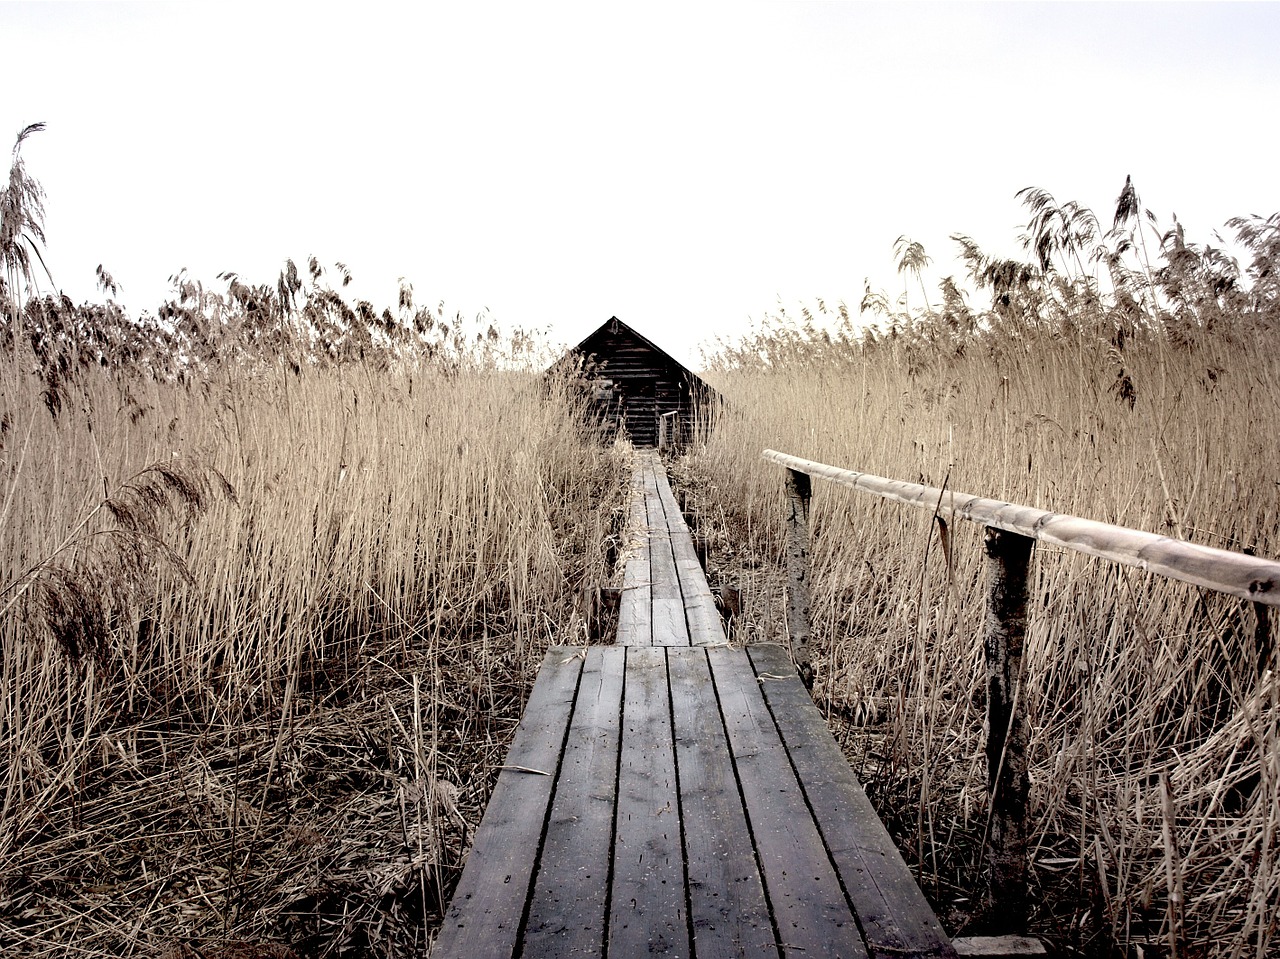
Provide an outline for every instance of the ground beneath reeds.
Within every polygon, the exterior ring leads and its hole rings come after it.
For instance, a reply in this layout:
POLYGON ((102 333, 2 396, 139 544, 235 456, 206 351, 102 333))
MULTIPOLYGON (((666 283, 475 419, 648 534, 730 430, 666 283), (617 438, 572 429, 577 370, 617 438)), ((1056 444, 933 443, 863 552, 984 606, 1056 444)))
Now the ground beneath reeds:
POLYGON ((75 803, 43 810, 7 837, 24 865, 0 885, 0 909, 14 937, 3 945, 6 956, 159 955, 170 957, 421 956, 460 871, 470 826, 478 821, 532 681, 528 655, 490 636, 480 663, 461 653, 452 662, 415 657, 408 649, 362 664, 320 663, 301 682, 291 724, 208 722, 159 727, 121 722, 99 742, 100 765, 75 803))

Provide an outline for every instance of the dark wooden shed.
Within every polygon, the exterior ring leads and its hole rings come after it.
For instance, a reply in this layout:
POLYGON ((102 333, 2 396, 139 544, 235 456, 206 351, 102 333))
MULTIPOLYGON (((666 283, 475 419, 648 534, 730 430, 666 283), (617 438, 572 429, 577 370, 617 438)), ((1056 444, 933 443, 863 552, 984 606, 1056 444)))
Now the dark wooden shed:
POLYGON ((596 415, 608 433, 622 429, 638 447, 680 446, 709 427, 720 396, 703 380, 641 334, 613 316, 552 365, 551 371, 570 370, 588 392, 596 415))

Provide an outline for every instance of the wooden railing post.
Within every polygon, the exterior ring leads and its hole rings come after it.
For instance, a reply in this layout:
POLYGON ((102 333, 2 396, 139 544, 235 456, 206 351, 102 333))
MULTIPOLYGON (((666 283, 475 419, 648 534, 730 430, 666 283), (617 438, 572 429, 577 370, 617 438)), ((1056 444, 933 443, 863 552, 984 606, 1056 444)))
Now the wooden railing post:
MULTIPOLYGON (((1251 603, 1255 617, 1254 639, 1257 662, 1256 670, 1259 678, 1263 677, 1268 669, 1272 668, 1272 662, 1275 652, 1274 644, 1271 634, 1269 607, 1264 603, 1255 601, 1251 603)), ((1253 547, 1245 547, 1241 550, 1245 555, 1252 556, 1257 555, 1253 547)))
POLYGON ((1257 671, 1260 678, 1271 668, 1275 652, 1274 645, 1271 634, 1269 607, 1261 603, 1252 603, 1255 616, 1255 646, 1257 658, 1257 671))
POLYGON ((786 482, 789 504, 787 551, 788 582, 787 625, 793 659, 806 688, 813 689, 814 675, 809 650, 810 629, 809 558, 809 540, 808 525, 811 495, 811 479, 806 473, 788 469, 786 482))
POLYGON ((987 681, 986 753, 991 811, 988 840, 989 890, 992 908, 1007 919, 1014 932, 1024 931, 1027 918, 1027 812, 1029 785, 1026 756, 1028 735, 1024 714, 1026 672, 1023 657, 1027 621, 1028 571, 1034 539, 987 526, 984 542, 990 572, 984 638, 987 681))

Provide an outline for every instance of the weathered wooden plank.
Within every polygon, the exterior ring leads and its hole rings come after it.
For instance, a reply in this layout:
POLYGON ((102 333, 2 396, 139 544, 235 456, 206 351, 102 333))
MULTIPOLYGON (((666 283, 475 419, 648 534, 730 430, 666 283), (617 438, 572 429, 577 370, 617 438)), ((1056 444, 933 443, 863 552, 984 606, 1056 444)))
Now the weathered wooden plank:
POLYGON ((851 904, 859 916, 869 953, 879 959, 907 956, 954 956, 953 950, 936 917, 804 687, 785 648, 773 645, 748 646, 749 654, 769 706, 851 904))
POLYGON ((617 770, 626 648, 588 648, 539 863, 533 885, 522 954, 525 958, 602 955, 617 782, 617 770))
POLYGON ((778 956, 764 892, 705 651, 701 649, 672 647, 667 651, 676 756, 680 788, 680 808, 683 821, 690 916, 695 955, 700 959, 730 959, 734 957, 778 956))
POLYGON ((556 780, 555 775, 566 736, 583 663, 577 651, 567 647, 553 647, 544 659, 503 769, 498 778, 434 948, 436 958, 477 956, 476 943, 484 943, 483 954, 490 957, 511 956, 516 952, 518 934, 556 780))
POLYGON ((692 645, 720 645, 727 641, 715 601, 693 545, 691 534, 664 473, 658 476, 658 491, 671 543, 683 598, 690 641, 692 645))
POLYGON ((684 889, 685 882, 680 817, 666 669, 666 649, 636 647, 626 650, 627 662, 617 808, 608 947, 609 955, 623 957, 647 955, 690 956, 690 948, 684 889))
POLYGON ((866 950, 836 874, 760 690, 755 673, 744 651, 710 647, 707 652, 721 706, 725 726, 781 945, 782 955, 811 959, 815 956, 866 957, 866 950))
POLYGON ((652 581, 652 616, 654 645, 673 646, 690 645, 684 602, 671 545, 671 540, 658 491, 659 482, 666 483, 665 474, 660 478, 657 474, 663 468, 655 455, 649 455, 644 471, 647 513, 650 532, 650 566, 652 581))
POLYGON ((638 464, 633 474, 628 529, 629 553, 624 570, 622 595, 620 602, 617 641, 618 645, 652 645, 651 596, 651 572, 649 558, 649 533, 643 471, 638 464))

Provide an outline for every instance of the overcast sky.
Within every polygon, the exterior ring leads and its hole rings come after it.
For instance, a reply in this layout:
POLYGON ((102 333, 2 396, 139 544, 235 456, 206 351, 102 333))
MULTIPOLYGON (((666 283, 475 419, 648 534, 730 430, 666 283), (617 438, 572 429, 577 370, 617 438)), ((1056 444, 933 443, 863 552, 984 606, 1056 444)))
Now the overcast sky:
POLYGON ((394 305, 399 276, 412 281, 417 299, 471 314, 486 306, 505 327, 550 328, 554 340, 572 343, 615 314, 688 362, 705 340, 738 335, 778 303, 843 299, 856 309, 865 283, 900 294, 891 246, 902 233, 923 243, 939 275, 962 274, 949 234, 967 232, 990 252, 1014 256, 1025 216, 1014 194, 1030 184, 1091 206, 1108 222, 1126 174, 1163 221, 1176 212, 1193 240, 1206 241, 1232 215, 1280 211, 1280 6, 1269 4, 643 4, 304 4, 0 4, 0 43, 7 76, 0 117, 6 147, 26 123, 49 124, 23 145, 28 169, 47 190, 47 260, 58 286, 77 301, 96 297, 93 268, 101 262, 118 280, 130 311, 155 310, 179 268, 212 284, 223 270, 272 284, 286 258, 345 262, 374 306, 394 305))

